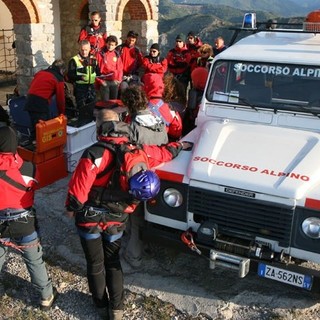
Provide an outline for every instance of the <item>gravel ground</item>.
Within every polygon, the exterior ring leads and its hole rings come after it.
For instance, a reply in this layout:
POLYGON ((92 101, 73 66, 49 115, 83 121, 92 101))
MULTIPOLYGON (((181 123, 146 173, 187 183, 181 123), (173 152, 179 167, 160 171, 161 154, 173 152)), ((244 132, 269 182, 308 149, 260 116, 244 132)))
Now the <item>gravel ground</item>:
MULTIPOLYGON (((175 320, 190 319, 199 320, 220 319, 245 320, 249 319, 266 320, 313 320, 320 319, 320 311, 319 296, 299 289, 268 280, 262 279, 251 273, 244 279, 239 279, 236 273, 223 269, 210 270, 207 261, 201 257, 180 253, 161 247, 154 247, 153 254, 144 257, 142 267, 138 270, 133 269, 123 261, 126 291, 124 320, 175 320)), ((36 293, 29 281, 28 273, 20 256, 12 250, 8 255, 0 280, 0 319, 49 319, 92 320, 99 319, 92 304, 85 275, 85 261, 73 223, 63 215, 68 177, 38 191, 36 198, 36 207, 39 219, 43 247, 49 272, 54 284, 58 288, 59 295, 51 311, 43 312, 38 309, 36 293)))

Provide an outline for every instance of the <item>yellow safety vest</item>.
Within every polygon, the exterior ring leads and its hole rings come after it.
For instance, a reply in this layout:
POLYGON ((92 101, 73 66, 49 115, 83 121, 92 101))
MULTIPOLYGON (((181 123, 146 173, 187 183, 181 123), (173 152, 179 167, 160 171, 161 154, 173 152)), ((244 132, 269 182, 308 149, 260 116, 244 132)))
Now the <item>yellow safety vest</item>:
POLYGON ((76 72, 77 76, 86 76, 84 77, 88 80, 77 80, 76 83, 79 84, 93 84, 95 81, 96 76, 95 69, 92 65, 84 66, 82 63, 82 59, 79 55, 74 56, 73 58, 76 63, 77 70, 76 72))

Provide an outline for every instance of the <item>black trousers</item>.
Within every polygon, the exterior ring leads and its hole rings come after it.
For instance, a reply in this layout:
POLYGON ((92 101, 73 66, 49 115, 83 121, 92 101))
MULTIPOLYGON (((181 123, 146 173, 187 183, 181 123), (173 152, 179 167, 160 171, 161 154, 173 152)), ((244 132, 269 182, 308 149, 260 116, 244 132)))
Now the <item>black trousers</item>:
POLYGON ((121 246, 121 238, 111 243, 105 240, 102 233, 97 239, 87 239, 80 237, 82 247, 84 251, 87 264, 87 277, 89 285, 89 289, 92 295, 95 305, 100 308, 109 306, 114 310, 123 310, 124 291, 123 282, 123 274, 119 254, 121 246))
POLYGON ((30 118, 31 122, 30 138, 31 140, 35 140, 36 138, 36 125, 39 121, 40 120, 46 121, 51 119, 49 107, 47 108, 49 109, 44 112, 35 112, 29 111, 30 118))

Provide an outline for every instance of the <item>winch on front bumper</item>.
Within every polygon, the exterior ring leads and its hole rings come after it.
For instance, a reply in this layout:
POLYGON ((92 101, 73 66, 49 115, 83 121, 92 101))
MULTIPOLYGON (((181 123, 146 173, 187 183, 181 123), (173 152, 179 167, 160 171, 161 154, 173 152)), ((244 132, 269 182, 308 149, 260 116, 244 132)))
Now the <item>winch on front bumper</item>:
POLYGON ((206 257, 210 262, 211 267, 222 266, 237 270, 240 277, 244 277, 250 271, 255 270, 259 276, 272 279, 310 290, 316 287, 316 280, 319 276, 319 271, 301 267, 295 263, 299 259, 317 261, 320 254, 319 241, 307 236, 301 227, 305 221, 314 217, 320 217, 320 211, 315 209, 295 206, 293 202, 273 197, 271 201, 267 201, 261 197, 252 197, 236 196, 227 192, 223 192, 223 187, 206 189, 170 181, 162 180, 159 195, 151 202, 146 204, 146 213, 147 227, 143 234, 150 233, 149 241, 160 235, 161 242, 172 246, 172 238, 177 239, 176 243, 180 243, 180 249, 184 250, 188 248, 181 240, 181 234, 184 228, 193 227, 196 246, 201 250, 201 256, 206 257), (185 200, 176 204, 169 201, 164 197, 167 193, 177 200, 176 194, 180 194, 180 198, 185 200), (290 255, 292 249, 296 255, 293 259, 290 255))
MULTIPOLYGON (((155 224, 147 222, 141 233, 142 239, 146 241, 157 242, 165 246, 177 248, 180 251, 193 254, 208 261, 210 270, 219 267, 226 268, 236 271, 239 277, 243 278, 250 272, 254 272, 259 276, 281 282, 293 286, 320 293, 320 272, 317 270, 309 269, 294 263, 291 258, 283 253, 279 254, 272 253, 269 248, 260 245, 236 244, 229 239, 219 240, 210 245, 198 242, 199 238, 197 233, 192 233, 194 245, 189 245, 182 240, 184 232, 155 224)), ((188 235, 186 239, 190 239, 188 235)), ((190 233, 190 230, 185 231, 190 233)))

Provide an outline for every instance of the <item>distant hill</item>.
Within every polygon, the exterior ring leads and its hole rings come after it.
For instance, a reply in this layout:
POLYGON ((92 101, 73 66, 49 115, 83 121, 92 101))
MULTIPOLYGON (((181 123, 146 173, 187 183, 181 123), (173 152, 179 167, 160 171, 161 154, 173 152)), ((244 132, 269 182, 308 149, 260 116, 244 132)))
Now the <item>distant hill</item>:
POLYGON ((264 11, 269 12, 272 14, 280 16, 287 17, 299 15, 306 15, 310 11, 320 8, 320 0, 258 0, 213 0, 173 0, 173 3, 180 4, 191 4, 202 5, 207 4, 224 5, 229 6, 243 10, 264 11))
MULTIPOLYGON (((216 36, 223 36, 227 44, 230 40, 233 33, 229 28, 235 26, 241 26, 244 14, 247 12, 256 12, 258 22, 265 22, 269 19, 274 19, 285 22, 289 19, 287 15, 271 12, 272 2, 276 8, 281 2, 281 8, 277 11, 288 10, 288 4, 292 12, 302 12, 301 6, 298 6, 299 0, 267 0, 261 0, 257 1, 253 0, 217 0, 213 1, 205 0, 161 0, 159 3, 159 42, 164 56, 174 45, 176 35, 181 34, 186 36, 189 31, 193 31, 200 37, 202 41, 212 45, 216 36), (256 8, 251 10, 248 6, 254 4, 256 8), (264 11, 265 6, 269 9, 264 11)), ((304 13, 292 18, 299 21, 303 21, 304 13)), ((316 3, 319 3, 320 8, 320 0, 312 0, 316 3)))

